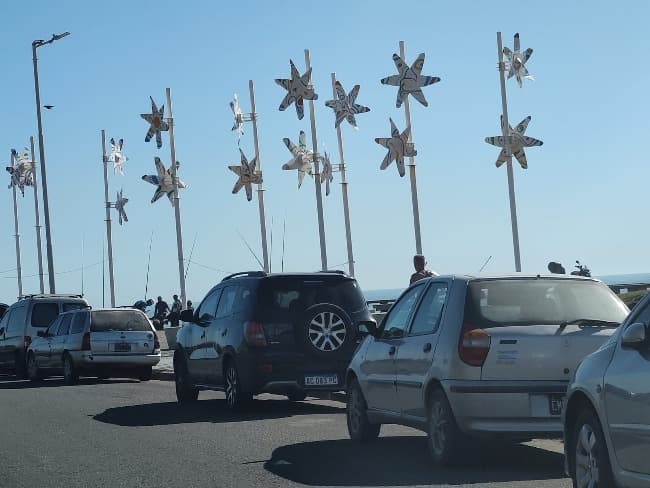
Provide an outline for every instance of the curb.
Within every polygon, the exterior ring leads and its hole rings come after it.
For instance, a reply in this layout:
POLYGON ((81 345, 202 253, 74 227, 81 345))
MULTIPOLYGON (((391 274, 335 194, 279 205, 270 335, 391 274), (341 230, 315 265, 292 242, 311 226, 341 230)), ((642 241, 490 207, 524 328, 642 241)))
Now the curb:
POLYGON ((174 372, 172 371, 160 370, 156 370, 155 367, 152 371, 152 379, 154 380, 165 381, 174 381, 174 372))

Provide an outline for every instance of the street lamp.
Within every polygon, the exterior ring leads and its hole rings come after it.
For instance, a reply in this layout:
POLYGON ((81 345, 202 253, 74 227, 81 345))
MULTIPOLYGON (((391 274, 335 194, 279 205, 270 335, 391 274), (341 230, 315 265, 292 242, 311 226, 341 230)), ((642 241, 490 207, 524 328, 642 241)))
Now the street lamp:
POLYGON ((40 95, 39 86, 37 60, 36 51, 38 47, 52 43, 69 35, 69 31, 61 34, 53 34, 51 39, 47 40, 36 40, 32 42, 34 77, 38 130, 40 160, 43 197, 43 201, 45 225, 46 237, 46 243, 48 266, 48 273, 50 293, 55 293, 54 268, 49 211, 46 169, 42 128, 41 111, 40 95))

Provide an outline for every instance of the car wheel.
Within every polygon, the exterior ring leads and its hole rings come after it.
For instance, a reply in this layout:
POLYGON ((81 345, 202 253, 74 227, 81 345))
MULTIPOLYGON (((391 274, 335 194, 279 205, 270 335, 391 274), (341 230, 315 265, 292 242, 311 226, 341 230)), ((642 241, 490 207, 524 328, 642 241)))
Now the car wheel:
POLYGON ((137 378, 141 381, 147 381, 151 380, 152 376, 152 367, 150 366, 148 367, 143 367, 138 370, 137 378))
POLYGON ((571 473, 574 487, 606 487, 615 486, 607 449, 599 420, 593 410, 589 409, 582 412, 579 416, 573 432, 571 451, 573 458, 571 473))
POLYGON ((449 465, 455 460, 455 456, 459 452, 464 440, 464 436, 458 427, 450 405, 444 392, 440 389, 436 389, 431 395, 429 403, 428 420, 428 440, 429 450, 435 464, 440 465, 449 465))
POLYGON ((63 371, 64 381, 66 385, 72 385, 76 383, 78 379, 78 374, 76 368, 72 359, 69 354, 65 354, 63 358, 63 371))
POLYGON ((14 369, 16 377, 23 379, 27 379, 28 375, 25 361, 24 356, 17 352, 14 359, 14 369))
POLYGON ((27 366, 27 373, 29 381, 39 381, 42 377, 41 373, 36 363, 35 357, 33 353, 30 353, 28 357, 27 366))
POLYGON ((230 360, 227 365, 225 373, 225 386, 226 402, 229 410, 234 411, 232 412, 240 411, 249 403, 252 398, 251 394, 243 392, 241 386, 236 368, 234 364, 234 361, 230 360))
POLYGON ((356 342, 356 335, 353 330, 352 322, 347 313, 342 308, 332 304, 318 304, 310 307, 306 310, 297 328, 300 340, 309 354, 320 357, 332 359, 342 355, 350 355, 350 349, 356 342))
POLYGON ((307 395, 304 391, 297 391, 295 392, 289 393, 287 396, 289 400, 293 402, 302 401, 306 399, 307 395))
POLYGON ((349 384, 346 409, 347 425, 349 434, 351 439, 358 442, 369 442, 375 440, 379 435, 382 424, 373 424, 368 420, 367 411, 367 405, 359 384, 357 380, 353 379, 349 384))
POLYGON ((174 362, 175 389, 178 403, 183 404, 191 403, 196 401, 198 397, 199 391, 198 389, 193 387, 190 380, 184 360, 180 359, 174 362))

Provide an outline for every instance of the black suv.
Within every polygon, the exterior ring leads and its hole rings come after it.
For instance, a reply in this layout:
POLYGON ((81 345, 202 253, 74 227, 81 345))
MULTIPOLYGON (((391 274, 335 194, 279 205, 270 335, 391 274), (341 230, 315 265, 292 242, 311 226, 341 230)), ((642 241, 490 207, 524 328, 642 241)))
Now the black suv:
POLYGON ((228 408, 238 410, 256 394, 271 393, 286 395, 293 401, 303 400, 309 391, 338 391, 343 389, 346 369, 361 338, 358 323, 371 320, 364 297, 356 281, 342 272, 333 272, 268 274, 261 272, 245 272, 229 276, 209 291, 194 313, 184 310, 180 319, 187 323, 178 331, 174 362, 177 399, 181 403, 196 401, 200 389, 225 391, 228 408))

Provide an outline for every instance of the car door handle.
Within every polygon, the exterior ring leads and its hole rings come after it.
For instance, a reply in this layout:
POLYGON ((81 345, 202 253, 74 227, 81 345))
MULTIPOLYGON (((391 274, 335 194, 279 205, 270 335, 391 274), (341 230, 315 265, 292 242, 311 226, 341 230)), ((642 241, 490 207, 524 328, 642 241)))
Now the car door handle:
POLYGON ((227 334, 228 330, 229 329, 225 329, 221 334, 221 336, 225 336, 227 334))
POLYGON ((388 352, 389 355, 394 355, 396 351, 396 347, 395 346, 391 346, 388 352))
POLYGON ((432 348, 432 347, 431 343, 425 343, 423 347, 423 352, 430 352, 432 348))
POLYGON ((201 339, 204 339, 205 337, 205 331, 204 331, 201 336, 201 339))

